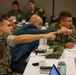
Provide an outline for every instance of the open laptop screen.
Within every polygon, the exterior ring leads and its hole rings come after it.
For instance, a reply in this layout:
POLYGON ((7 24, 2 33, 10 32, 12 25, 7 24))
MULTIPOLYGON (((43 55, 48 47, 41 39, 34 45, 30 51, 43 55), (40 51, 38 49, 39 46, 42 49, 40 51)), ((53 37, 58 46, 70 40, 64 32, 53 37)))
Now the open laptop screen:
POLYGON ((49 75, 60 75, 60 74, 56 67, 54 66, 56 65, 53 65, 49 75))

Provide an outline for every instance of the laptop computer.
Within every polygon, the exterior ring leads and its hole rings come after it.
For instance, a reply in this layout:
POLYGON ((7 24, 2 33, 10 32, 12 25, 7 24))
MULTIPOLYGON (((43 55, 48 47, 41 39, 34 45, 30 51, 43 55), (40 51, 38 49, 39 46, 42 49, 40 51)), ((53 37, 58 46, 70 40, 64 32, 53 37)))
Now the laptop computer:
POLYGON ((61 75, 55 65, 53 64, 51 71, 50 69, 50 74, 48 75, 61 75))

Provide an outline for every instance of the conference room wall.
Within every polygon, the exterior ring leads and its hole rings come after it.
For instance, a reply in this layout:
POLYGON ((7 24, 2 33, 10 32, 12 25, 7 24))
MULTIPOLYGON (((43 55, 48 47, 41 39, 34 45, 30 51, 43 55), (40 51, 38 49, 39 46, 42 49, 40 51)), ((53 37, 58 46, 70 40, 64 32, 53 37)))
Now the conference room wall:
MULTIPOLYGON (((76 17, 76 9, 75 11, 76 4, 76 0, 55 0, 55 12, 54 16, 56 16, 57 17, 61 11, 67 11, 71 13, 72 13, 73 16, 76 17)), ((47 21, 48 22, 50 22, 50 18, 52 15, 52 0, 33 0, 35 1, 37 6, 39 7, 43 7, 44 8, 46 13, 45 14, 47 21)), ((15 0, 0 0, 0 16, 6 13, 10 10, 12 9, 12 2, 15 0)), ((30 0, 18 0, 20 4, 20 9, 24 11, 25 13, 26 15, 26 13, 29 9, 28 8, 28 1, 30 0)))

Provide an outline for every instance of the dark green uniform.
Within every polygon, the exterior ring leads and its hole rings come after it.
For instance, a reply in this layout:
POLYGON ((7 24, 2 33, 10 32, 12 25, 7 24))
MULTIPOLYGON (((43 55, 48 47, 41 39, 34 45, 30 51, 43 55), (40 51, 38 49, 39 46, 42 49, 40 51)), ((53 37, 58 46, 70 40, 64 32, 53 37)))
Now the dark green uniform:
POLYGON ((20 26, 16 25, 15 25, 13 30, 13 34, 15 34, 20 28, 20 26))
POLYGON ((10 14, 12 16, 16 16, 16 20, 19 22, 22 22, 20 21, 25 20, 25 16, 24 12, 19 9, 19 10, 15 12, 14 10, 11 10, 7 13, 10 14))
POLYGON ((31 10, 27 12, 26 16, 26 20, 29 21, 31 16, 35 14, 39 15, 42 19, 44 12, 45 14, 44 10, 41 12, 39 12, 39 8, 34 8, 36 9, 32 12, 31 10))
MULTIPOLYGON (((72 26, 69 28, 73 30, 73 34, 67 35, 61 34, 57 34, 56 39, 55 41, 50 41, 49 39, 48 43, 50 46, 50 47, 54 45, 59 45, 60 46, 61 45, 66 46, 64 45, 68 42, 72 42, 76 43, 76 33, 74 25, 70 25, 72 26)), ((60 26, 58 22, 51 24, 49 28, 50 29, 60 29, 60 26)))
MULTIPOLYGON (((0 60, 4 60, 2 61, 4 62, 0 63, 0 75, 12 75, 8 73, 7 72, 8 67, 9 69, 10 64, 11 60, 10 62, 11 57, 10 54, 10 49, 8 45, 7 47, 7 36, 5 35, 0 35, 0 60)), ((21 75, 23 74, 13 72, 13 75, 21 75)))
MULTIPOLYGON (((72 42, 76 44, 76 34, 74 25, 70 25, 72 26, 69 28, 73 30, 73 34, 68 35, 60 34, 56 34, 56 39, 53 41, 49 39, 48 40, 48 45, 51 46, 49 47, 54 49, 55 47, 58 51, 59 50, 61 50, 61 52, 62 55, 62 49, 63 51, 65 47, 65 44, 68 42, 72 42)), ((60 29, 60 26, 58 22, 51 24, 49 28, 50 29, 60 29)), ((55 52, 51 54, 46 56, 48 58, 52 58, 53 57, 58 58, 60 57, 56 57, 56 55, 61 54, 59 53, 60 51, 59 52, 57 52, 59 51, 55 52), (53 56, 52 57, 52 55, 53 55, 53 56)))
POLYGON ((10 55, 9 51, 10 53, 9 48, 7 45, 7 40, 6 42, 7 36, 5 35, 0 35, 0 59, 4 60, 2 61, 4 62, 0 63, 0 75, 3 74, 5 74, 8 67, 9 67, 10 59, 10 55))

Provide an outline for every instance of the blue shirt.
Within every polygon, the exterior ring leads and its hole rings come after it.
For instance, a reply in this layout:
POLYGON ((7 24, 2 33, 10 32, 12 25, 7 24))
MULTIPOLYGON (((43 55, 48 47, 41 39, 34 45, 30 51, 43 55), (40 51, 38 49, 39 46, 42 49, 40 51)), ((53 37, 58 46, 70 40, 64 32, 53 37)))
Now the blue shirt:
MULTIPOLYGON (((25 61, 28 57, 32 51, 36 50, 39 45, 39 40, 35 40, 37 41, 30 42, 28 43, 18 44, 13 47, 12 46, 10 50, 11 54, 11 61, 14 62, 25 62, 25 61)), ((36 26, 32 24, 28 24, 23 26, 20 28, 21 29, 17 31, 15 35, 28 34, 44 34, 49 32, 58 31, 56 30, 38 30, 36 26)))

